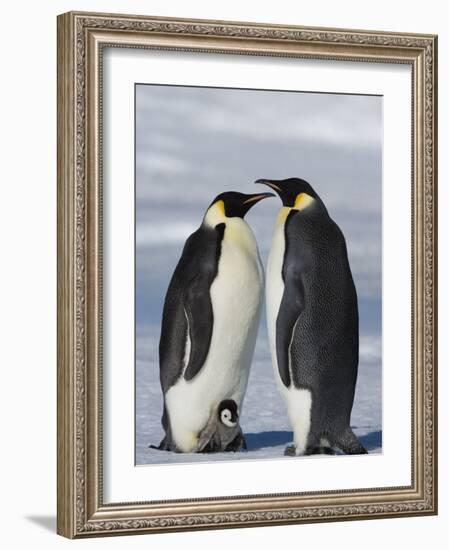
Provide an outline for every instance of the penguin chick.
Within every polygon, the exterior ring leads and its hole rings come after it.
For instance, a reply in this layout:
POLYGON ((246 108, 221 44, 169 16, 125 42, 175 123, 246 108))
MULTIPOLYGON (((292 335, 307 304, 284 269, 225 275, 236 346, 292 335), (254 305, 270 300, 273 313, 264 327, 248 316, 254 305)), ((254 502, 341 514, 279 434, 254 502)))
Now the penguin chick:
POLYGON ((204 453, 211 452, 218 452, 246 450, 246 444, 239 422, 238 405, 233 399, 227 399, 222 401, 216 409, 212 413, 206 427, 200 434, 196 451, 204 453))

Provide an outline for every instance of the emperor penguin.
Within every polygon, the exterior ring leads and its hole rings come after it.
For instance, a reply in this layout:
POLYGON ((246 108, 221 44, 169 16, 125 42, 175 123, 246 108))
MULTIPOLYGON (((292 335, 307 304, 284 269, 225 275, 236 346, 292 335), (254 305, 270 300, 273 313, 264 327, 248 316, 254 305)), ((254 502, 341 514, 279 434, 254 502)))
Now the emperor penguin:
POLYGON ((288 416, 293 429, 293 444, 285 449, 285 455, 296 455, 326 453, 331 454, 336 446, 347 454, 363 454, 367 452, 350 428, 350 421, 358 370, 359 340, 357 295, 349 263, 345 239, 341 230, 330 216, 322 200, 307 181, 297 178, 280 180, 259 179, 255 182, 265 184, 277 192, 283 204, 278 215, 267 265, 266 286, 267 320, 272 361, 277 382, 287 406, 288 416))
MULTIPOLYGON (((159 350, 160 378, 164 399, 162 420, 165 436, 158 448, 180 452, 198 452, 199 437, 222 400, 233 400, 240 411, 246 389, 258 328, 264 284, 263 270, 255 237, 244 216, 258 201, 274 195, 270 193, 246 194, 235 192, 224 192, 216 197, 207 209, 201 225, 187 240, 168 287, 163 310, 159 350)), ((245 443, 236 441, 234 445, 243 447, 245 443)))

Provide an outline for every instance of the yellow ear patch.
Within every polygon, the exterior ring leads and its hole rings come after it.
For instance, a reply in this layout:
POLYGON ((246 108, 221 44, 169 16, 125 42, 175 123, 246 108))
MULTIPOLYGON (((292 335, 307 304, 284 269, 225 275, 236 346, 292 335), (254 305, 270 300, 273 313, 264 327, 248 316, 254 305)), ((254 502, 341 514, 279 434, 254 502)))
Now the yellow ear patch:
POLYGON ((308 194, 303 192, 304 193, 299 193, 296 198, 295 203, 293 208, 297 210, 302 210, 308 207, 314 200, 314 198, 309 195, 308 194))
POLYGON ((214 227, 220 223, 226 222, 227 218, 226 219, 224 200, 219 200, 210 206, 206 213, 205 217, 205 221, 209 226, 214 227))
POLYGON ((225 208, 224 201, 222 200, 215 202, 215 205, 218 211, 224 216, 226 215, 225 212, 225 208))

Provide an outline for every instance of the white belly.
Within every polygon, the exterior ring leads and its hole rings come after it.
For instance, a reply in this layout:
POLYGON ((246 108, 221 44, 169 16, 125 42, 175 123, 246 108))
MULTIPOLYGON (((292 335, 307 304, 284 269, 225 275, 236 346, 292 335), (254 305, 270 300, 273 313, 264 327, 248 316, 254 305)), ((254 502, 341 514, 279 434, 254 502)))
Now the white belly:
POLYGON ((263 285, 263 273, 254 236, 244 220, 234 218, 228 221, 222 244, 218 274, 210 288, 214 319, 211 343, 205 363, 198 374, 190 382, 182 378, 166 393, 166 401, 173 437, 178 447, 185 452, 192 451, 197 442, 198 435, 206 425, 212 410, 224 399, 232 399, 236 401, 240 411, 247 384, 257 334, 263 285))
MULTIPOLYGON (((304 389, 296 389, 292 382, 289 388, 284 385, 279 374, 276 349, 276 322, 284 290, 284 284, 282 276, 282 271, 285 249, 285 221, 290 209, 281 208, 274 232, 267 268, 266 285, 266 298, 267 320, 270 348, 275 379, 287 406, 288 416, 294 432, 294 440, 298 454, 302 454, 306 448, 307 438, 310 428, 310 418, 312 402, 311 391, 304 389)), ((292 368, 289 364, 290 374, 292 368)))

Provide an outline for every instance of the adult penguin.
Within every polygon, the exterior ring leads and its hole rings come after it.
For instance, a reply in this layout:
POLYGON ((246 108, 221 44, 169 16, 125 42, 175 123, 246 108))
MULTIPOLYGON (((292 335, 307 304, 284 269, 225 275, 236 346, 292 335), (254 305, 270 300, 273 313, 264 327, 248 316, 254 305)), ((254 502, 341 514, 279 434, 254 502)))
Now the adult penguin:
POLYGON ((297 177, 279 181, 263 179, 255 181, 268 186, 277 192, 283 203, 276 222, 268 263, 266 284, 267 318, 273 367, 282 394, 287 405, 289 419, 294 431, 294 442, 284 450, 287 455, 331 453, 334 446, 349 454, 367 453, 351 429, 350 420, 357 378, 359 345, 357 297, 348 259, 345 239, 339 227, 330 217, 324 203, 308 182, 297 177))
MULTIPOLYGON (((214 199, 206 212, 201 225, 187 240, 169 285, 164 304, 159 351, 160 367, 160 378, 164 399, 162 423, 166 435, 158 448, 180 452, 196 452, 200 435, 222 400, 233 400, 240 411, 246 388, 257 334, 263 289, 263 271, 255 238, 251 229, 244 219, 245 214, 259 201, 273 195, 272 193, 250 194, 235 192, 224 192, 214 199)), ((235 448, 244 447, 244 441, 235 441, 235 448)))

